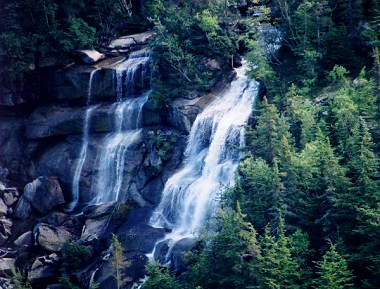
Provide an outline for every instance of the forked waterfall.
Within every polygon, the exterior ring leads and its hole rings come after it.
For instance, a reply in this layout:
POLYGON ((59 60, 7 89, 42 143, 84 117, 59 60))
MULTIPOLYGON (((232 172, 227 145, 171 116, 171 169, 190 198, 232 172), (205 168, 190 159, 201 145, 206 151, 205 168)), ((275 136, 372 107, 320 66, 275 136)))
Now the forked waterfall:
MULTIPOLYGON (((146 76, 149 58, 149 52, 142 52, 132 53, 128 59, 122 62, 115 67, 115 80, 116 99, 113 105, 112 104, 109 122, 112 123, 113 130, 101 139, 93 167, 92 180, 89 205, 98 204, 113 201, 123 201, 127 189, 123 181, 125 159, 125 155, 129 148, 137 142, 141 137, 141 110, 148 97, 148 93, 144 93, 139 95, 136 93, 146 87, 146 76)), ((91 124, 92 119, 101 104, 92 105, 87 108, 84 120, 84 128, 82 144, 79 157, 77 161, 72 184, 72 201, 68 207, 72 211, 81 199, 80 184, 82 169, 85 161, 90 140, 91 124)), ((89 83, 87 104, 90 104, 94 75, 100 69, 96 69, 90 74, 89 83)))

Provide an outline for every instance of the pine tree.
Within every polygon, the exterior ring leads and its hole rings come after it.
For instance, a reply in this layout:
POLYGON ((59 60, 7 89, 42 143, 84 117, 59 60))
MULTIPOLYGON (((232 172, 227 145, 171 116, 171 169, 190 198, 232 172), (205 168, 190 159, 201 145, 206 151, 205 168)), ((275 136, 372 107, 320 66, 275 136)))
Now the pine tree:
POLYGON ((176 281, 174 277, 170 272, 169 269, 163 266, 158 262, 151 262, 147 264, 146 269, 148 278, 143 284, 141 288, 144 289, 179 289, 180 287, 178 283, 176 281))
POLYGON ((346 260, 336 251, 335 245, 330 242, 330 250, 326 252, 321 261, 317 262, 318 270, 317 274, 320 276, 315 280, 315 289, 346 289, 353 288, 353 278, 352 274, 348 269, 346 260))
POLYGON ((284 135, 290 142, 291 138, 289 131, 289 126, 284 117, 280 116, 277 109, 273 104, 269 104, 265 96, 254 118, 257 123, 254 129, 247 134, 249 144, 248 145, 253 155, 257 157, 260 157, 272 165, 274 158, 279 156, 281 149, 281 140, 284 135))
POLYGON ((278 167, 277 162, 273 168, 264 160, 260 158, 256 159, 250 157, 241 162, 239 169, 240 180, 238 181, 237 185, 229 194, 233 196, 232 199, 240 201, 243 212, 249 213, 248 219, 259 232, 262 232, 267 224, 273 220, 279 213, 283 204, 284 189, 278 167))
POLYGON ((121 288, 124 282, 130 280, 125 276, 124 269, 125 267, 129 267, 131 264, 126 258, 124 255, 123 248, 116 235, 112 233, 112 253, 111 262, 112 268, 114 272, 116 280, 117 289, 121 288))
POLYGON ((255 285, 256 280, 255 273, 255 264, 260 255, 259 248, 256 239, 256 231, 250 223, 244 220, 245 216, 241 211, 239 203, 236 206, 236 211, 229 209, 225 211, 221 211, 215 221, 214 228, 214 235, 207 238, 203 248, 197 253, 191 257, 193 263, 190 267, 189 271, 185 274, 185 280, 190 284, 190 288, 194 288, 200 286, 205 289, 219 288, 221 289, 236 288, 242 288, 255 285))
POLYGON ((269 226, 266 227, 264 235, 261 239, 260 243, 261 249, 261 255, 258 266, 258 289, 276 289, 280 288, 289 289, 294 289, 301 288, 302 271, 300 265, 292 255, 291 252, 291 246, 289 242, 289 238, 285 236, 284 222, 283 218, 280 217, 277 237, 272 234, 271 233, 269 226))

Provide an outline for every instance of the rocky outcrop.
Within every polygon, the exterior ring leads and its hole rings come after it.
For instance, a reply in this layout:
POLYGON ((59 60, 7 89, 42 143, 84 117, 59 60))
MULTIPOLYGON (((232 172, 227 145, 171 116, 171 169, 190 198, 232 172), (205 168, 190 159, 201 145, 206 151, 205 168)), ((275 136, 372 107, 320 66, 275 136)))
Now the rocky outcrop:
MULTIPOLYGON (((65 69, 55 71, 45 77, 45 85, 47 88, 49 94, 55 101, 80 101, 83 103, 87 102, 91 74, 96 68, 92 66, 75 65, 65 69)), ((114 73, 112 69, 99 69, 93 76, 92 83, 94 84, 91 88, 92 93, 91 95, 93 100, 115 99, 115 90, 113 78, 114 73)))
POLYGON ((148 31, 146 32, 140 33, 121 37, 113 40, 110 43, 103 45, 103 48, 106 53, 126 53, 137 49, 143 45, 147 44, 150 40, 156 36, 156 33, 152 31, 148 31))
POLYGON ((37 237, 37 243, 44 249, 48 251, 56 252, 60 251, 60 250, 65 242, 76 239, 75 236, 64 227, 62 226, 57 227, 46 224, 39 224, 36 231, 37 237))
POLYGON ((57 178, 51 177, 41 176, 35 180, 31 183, 27 184, 24 188, 24 192, 20 199, 20 200, 16 207, 14 215, 19 218, 23 219, 27 218, 30 214, 32 205, 39 213, 45 214, 53 208, 58 205, 65 203, 63 193, 57 178))
POLYGON ((94 64, 106 58, 107 57, 103 54, 95 50, 79 50, 74 53, 75 56, 80 62, 88 64, 94 64))
POLYGON ((8 218, 3 217, 1 218, 0 219, 0 246, 5 244, 10 237, 12 233, 11 229, 13 225, 13 224, 12 220, 8 218))
POLYGON ((12 258, 0 258, 0 277, 7 277, 11 276, 11 268, 14 267, 15 267, 15 263, 16 259, 12 258))
POLYGON ((35 259, 28 273, 28 280, 33 284, 40 284, 49 280, 55 280, 59 272, 59 262, 60 258, 55 252, 47 256, 42 256, 35 259))
POLYGON ((33 245, 34 243, 34 236, 32 231, 27 231, 20 236, 14 241, 14 245, 15 245, 18 247, 28 247, 33 245))
MULTIPOLYGON (((29 139, 41 139, 56 136, 64 136, 77 134, 82 135, 87 107, 75 107, 51 105, 53 106, 43 106, 38 108, 32 113, 27 122, 25 136, 29 139)), ((112 131, 114 125, 111 120, 112 115, 114 112, 112 105, 101 105, 95 109, 89 128, 91 133, 100 133, 112 131)))

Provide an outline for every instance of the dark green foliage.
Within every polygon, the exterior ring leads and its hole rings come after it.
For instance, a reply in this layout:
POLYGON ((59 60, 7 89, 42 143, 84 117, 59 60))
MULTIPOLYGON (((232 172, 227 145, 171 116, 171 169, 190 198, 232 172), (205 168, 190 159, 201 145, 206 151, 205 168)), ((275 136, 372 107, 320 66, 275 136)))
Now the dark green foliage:
POLYGON ((174 277, 172 273, 168 269, 164 267, 158 262, 152 262, 147 264, 146 269, 148 278, 146 282, 144 282, 141 288, 144 289, 177 289, 181 288, 177 282, 176 282, 174 277))
POLYGON ((191 268, 185 275, 185 279, 190 286, 191 289, 200 286, 205 289, 210 288, 240 288, 244 286, 255 284, 255 264, 260 254, 258 245, 256 239, 256 232, 250 223, 245 220, 238 203, 236 210, 221 211, 215 221, 214 228, 217 233, 207 237, 206 242, 201 250, 190 255, 189 262, 192 263, 191 268))
POLYGON ((353 284, 352 282, 353 278, 352 274, 348 269, 346 260, 338 254, 335 247, 331 242, 330 246, 330 250, 326 252, 321 261, 317 262, 318 272, 318 277, 315 281, 315 288, 320 289, 346 289, 353 288, 353 284))
POLYGON ((66 242, 63 246, 61 250, 63 262, 63 269, 67 272, 72 272, 80 268, 84 265, 89 262, 91 258, 91 254, 88 248, 85 246, 74 243, 68 242, 66 242))
POLYGON ((130 278, 125 275, 124 268, 129 267, 131 264, 127 259, 124 254, 124 250, 116 235, 112 233, 112 251, 111 264, 115 279, 116 279, 117 289, 121 288, 124 284, 126 281, 130 281, 130 278))
POLYGON ((61 250, 62 257, 61 274, 59 278, 59 282, 64 289, 76 289, 81 288, 75 284, 72 280, 71 275, 74 271, 84 267, 91 259, 91 254, 88 248, 85 246, 70 242, 66 242, 63 246, 61 250))
POLYGON ((228 17, 223 17, 221 6, 218 2, 206 4, 200 3, 192 3, 192 13, 189 13, 189 7, 160 2, 155 5, 154 23, 158 33, 157 37, 151 46, 153 53, 153 76, 152 83, 153 91, 150 97, 157 108, 166 108, 172 99, 195 90, 200 91, 205 91, 216 77, 231 67, 231 60, 237 49, 237 36, 229 27, 229 21, 238 14, 233 13, 228 17), (220 68, 213 68, 208 64, 212 58, 219 63, 220 68))
POLYGON ((80 289, 80 287, 76 285, 72 282, 70 277, 68 276, 70 275, 63 273, 59 278, 59 283, 62 287, 64 289, 80 289))
POLYGON ((16 268, 12 267, 11 269, 12 275, 12 280, 14 285, 14 289, 32 289, 31 285, 23 276, 16 268))
POLYGON ((307 253, 307 240, 301 234, 297 238, 302 238, 305 244, 303 244, 296 242, 296 238, 292 239, 285 236, 283 219, 280 218, 277 237, 272 235, 269 227, 266 227, 264 234, 260 240, 261 256, 259 260, 258 267, 259 284, 258 288, 269 288, 273 289, 278 288, 301 288, 309 283, 310 272, 304 266, 305 261, 304 258, 307 253), (297 258, 292 254, 298 254, 297 258))
POLYGON ((168 135, 164 133, 164 132, 160 130, 155 130, 157 131, 149 131, 149 136, 152 143, 153 148, 154 148, 158 155, 164 162, 169 160, 171 157, 173 153, 173 147, 178 140, 177 136, 173 135, 168 135))

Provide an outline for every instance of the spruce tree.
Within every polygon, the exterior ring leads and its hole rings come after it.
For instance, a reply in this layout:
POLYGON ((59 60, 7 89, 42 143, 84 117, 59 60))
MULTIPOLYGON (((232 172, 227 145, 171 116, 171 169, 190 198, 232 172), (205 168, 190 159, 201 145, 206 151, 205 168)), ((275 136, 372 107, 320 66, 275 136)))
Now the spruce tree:
POLYGON ((315 281, 315 289, 348 289, 353 288, 353 277, 351 272, 347 266, 347 262, 337 251, 335 245, 330 242, 330 249, 326 252, 321 261, 317 262, 318 272, 317 270, 318 277, 315 281))

